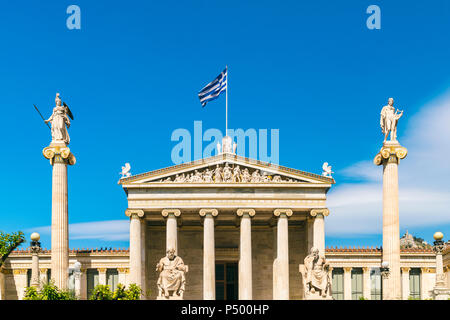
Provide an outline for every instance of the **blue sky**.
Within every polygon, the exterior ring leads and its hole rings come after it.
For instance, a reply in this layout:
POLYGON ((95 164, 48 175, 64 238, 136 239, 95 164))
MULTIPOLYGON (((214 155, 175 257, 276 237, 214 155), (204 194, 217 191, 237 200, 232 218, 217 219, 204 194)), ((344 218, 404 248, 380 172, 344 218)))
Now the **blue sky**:
POLYGON ((450 189, 448 185, 450 146, 450 44, 448 40, 450 8, 449 1, 329 1, 195 1, 174 2, 138 1, 116 2, 99 1, 28 1, 3 3, 0 12, 0 93, 2 152, 0 163, 2 169, 0 231, 24 230, 28 236, 34 230, 40 230, 44 247, 50 247, 51 201, 51 167, 41 152, 50 141, 49 132, 32 107, 36 103, 46 118, 51 114, 56 91, 70 105, 75 117, 70 129, 71 149, 77 158, 77 164, 69 169, 69 221, 71 225, 70 247, 128 247, 125 193, 117 184, 121 165, 131 162, 133 174, 171 166, 172 132, 179 127, 193 131, 193 121, 202 120, 204 129, 224 127, 224 96, 202 108, 195 94, 228 64, 229 68, 229 128, 280 129, 280 164, 319 174, 324 160, 332 165, 337 183, 329 193, 330 216, 327 220, 327 245, 381 246, 381 170, 370 163, 380 147, 383 139, 379 126, 379 112, 390 96, 405 113, 399 125, 399 139, 410 151, 400 167, 400 212, 401 234, 406 230, 429 241, 437 229, 450 236, 450 189), (381 30, 368 30, 366 8, 373 3, 381 7, 381 30), (66 8, 75 3, 81 8, 81 30, 68 30, 66 8))

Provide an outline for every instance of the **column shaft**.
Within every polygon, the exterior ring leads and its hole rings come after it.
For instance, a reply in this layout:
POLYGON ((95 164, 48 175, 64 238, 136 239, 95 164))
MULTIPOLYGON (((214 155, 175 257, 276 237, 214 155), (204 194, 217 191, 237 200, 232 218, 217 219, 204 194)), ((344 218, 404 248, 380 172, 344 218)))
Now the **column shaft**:
POLYGON ((69 243, 68 236, 68 197, 67 174, 67 165, 60 155, 55 155, 54 160, 52 178, 52 215, 51 238, 51 276, 54 280, 57 287, 61 289, 67 289, 68 285, 68 274, 69 260, 68 247, 69 243))
POLYGON ((214 227, 214 219, 211 213, 206 213, 204 220, 203 254, 203 300, 215 300, 215 250, 214 227))
POLYGON ((39 260, 38 253, 32 253, 32 268, 31 281, 30 285, 36 287, 36 288, 39 287, 39 260))
POLYGON ((170 248, 174 248, 175 250, 175 254, 178 255, 178 249, 177 228, 177 220, 174 214, 173 213, 169 213, 166 223, 166 251, 170 248))
POLYGON ((384 161, 383 176, 383 261, 389 262, 390 275, 385 282, 387 287, 383 289, 383 298, 401 300, 401 286, 400 263, 400 245, 399 222, 398 189, 398 158, 394 155, 390 155, 389 159, 384 161))
POLYGON ((98 268, 99 276, 99 284, 102 285, 106 285, 107 283, 106 273, 107 269, 105 268, 98 268))
POLYGON ((344 267, 344 300, 352 300, 352 291, 351 276, 351 272, 352 268, 350 267, 344 267))
POLYGON ((141 282, 142 267, 141 260, 142 260, 141 256, 142 252, 141 247, 141 223, 139 218, 137 214, 131 214, 130 225, 130 283, 134 283, 140 286, 142 285, 141 282))
POLYGON ((252 300, 252 255, 251 232, 251 219, 249 213, 243 213, 240 224, 240 249, 239 272, 239 300, 252 300))
POLYGON ((313 225, 313 239, 314 247, 315 247, 319 250, 319 254, 323 256, 325 253, 325 241, 324 222, 324 218, 323 214, 317 214, 317 215, 314 220, 313 225))
POLYGON ((363 295, 365 299, 371 299, 371 289, 370 272, 370 268, 366 267, 364 267, 363 270, 363 295))
POLYGON ((283 210, 277 209, 275 211, 275 215, 278 216, 277 223, 277 256, 274 262, 274 267, 273 300, 289 300, 289 255, 288 232, 288 216, 292 215, 292 210, 283 210))
POLYGON ((402 267, 402 299, 407 301, 410 295, 409 278, 409 274, 410 268, 406 268, 402 267))

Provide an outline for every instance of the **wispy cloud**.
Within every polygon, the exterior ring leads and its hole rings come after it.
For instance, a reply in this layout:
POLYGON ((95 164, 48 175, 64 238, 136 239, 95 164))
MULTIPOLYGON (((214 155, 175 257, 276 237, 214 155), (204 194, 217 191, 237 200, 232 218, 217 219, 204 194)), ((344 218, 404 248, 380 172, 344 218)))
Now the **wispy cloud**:
MULTIPOLYGON (((450 223, 450 185, 447 180, 450 175, 450 112, 450 94, 447 94, 425 106, 408 122, 406 133, 404 137, 399 137, 400 142, 408 149, 408 155, 406 159, 401 161, 399 169, 399 192, 400 224, 402 228, 433 226, 437 228, 441 225, 450 223)), ((380 234, 382 230, 382 168, 374 165, 371 159, 366 159, 338 172, 347 177, 360 180, 362 182, 338 185, 329 194, 328 201, 331 212, 326 225, 327 235, 336 235, 356 236, 366 234, 380 234)))
MULTIPOLYGON (((107 241, 124 241, 129 240, 129 220, 108 220, 104 221, 99 221, 80 223, 69 224, 69 236, 71 240, 90 239, 95 239, 107 241)), ((43 227, 31 228, 25 232, 38 232, 44 235, 51 235, 51 226, 41 226, 43 227)))

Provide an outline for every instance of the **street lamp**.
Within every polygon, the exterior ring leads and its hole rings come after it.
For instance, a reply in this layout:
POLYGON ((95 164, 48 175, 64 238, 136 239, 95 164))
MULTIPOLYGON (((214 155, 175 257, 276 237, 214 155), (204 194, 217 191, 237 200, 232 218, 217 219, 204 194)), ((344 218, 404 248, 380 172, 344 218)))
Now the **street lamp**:
POLYGON ((385 279, 389 277, 390 271, 389 266, 389 262, 387 261, 383 261, 381 265, 380 272, 383 278, 385 279))
POLYGON ((32 253, 32 270, 31 281, 30 285, 37 288, 39 285, 39 259, 38 255, 41 251, 40 237, 39 233, 33 232, 30 237, 31 238, 30 249, 32 253))
POLYGON ((436 232, 433 236, 435 240, 434 243, 433 250, 436 254, 436 281, 435 286, 431 292, 434 299, 439 300, 447 300, 450 296, 450 290, 446 288, 445 281, 445 275, 443 271, 443 263, 442 252, 446 249, 446 245, 443 240, 444 236, 442 232, 436 232))

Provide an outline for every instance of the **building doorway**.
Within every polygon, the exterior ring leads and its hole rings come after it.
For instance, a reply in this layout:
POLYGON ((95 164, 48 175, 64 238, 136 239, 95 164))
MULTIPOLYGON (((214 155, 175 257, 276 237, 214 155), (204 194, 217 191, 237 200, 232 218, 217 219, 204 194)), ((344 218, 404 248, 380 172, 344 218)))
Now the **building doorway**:
POLYGON ((238 263, 220 262, 222 263, 216 263, 215 271, 216 279, 216 300, 238 300, 238 263))

